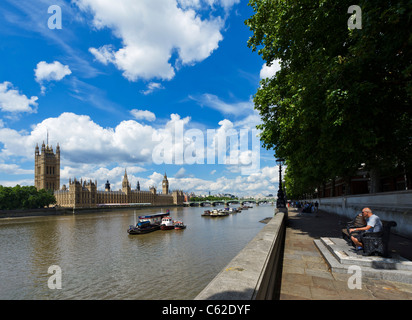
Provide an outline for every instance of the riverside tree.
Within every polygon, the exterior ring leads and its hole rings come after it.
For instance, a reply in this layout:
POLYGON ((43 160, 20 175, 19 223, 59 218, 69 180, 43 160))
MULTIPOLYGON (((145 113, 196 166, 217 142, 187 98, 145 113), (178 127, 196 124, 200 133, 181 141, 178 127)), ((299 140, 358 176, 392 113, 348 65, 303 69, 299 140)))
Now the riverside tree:
POLYGON ((48 206, 57 202, 52 192, 47 190, 42 189, 38 191, 34 186, 23 186, 17 185, 13 187, 5 187, 0 185, 0 210, 27 209, 32 209, 48 207, 48 206))
MULTIPOLYGON (((296 196, 306 192, 313 192, 314 188, 335 177, 351 177, 362 164, 371 173, 371 178, 378 177, 380 172, 397 168, 410 172, 412 157, 412 77, 412 2, 408 0, 389 1, 385 0, 360 0, 355 3, 362 9, 362 29, 348 28, 348 10, 353 1, 315 0, 281 1, 277 0, 250 0, 249 4, 255 12, 245 23, 253 33, 247 45, 259 53, 269 66, 276 61, 280 61, 281 69, 271 78, 263 79, 254 97, 255 108, 259 111, 263 124, 257 127, 262 130, 261 139, 266 149, 274 149, 276 157, 285 158, 287 164, 286 181, 289 191, 296 196)), ((372 182, 372 191, 379 191, 372 182)))

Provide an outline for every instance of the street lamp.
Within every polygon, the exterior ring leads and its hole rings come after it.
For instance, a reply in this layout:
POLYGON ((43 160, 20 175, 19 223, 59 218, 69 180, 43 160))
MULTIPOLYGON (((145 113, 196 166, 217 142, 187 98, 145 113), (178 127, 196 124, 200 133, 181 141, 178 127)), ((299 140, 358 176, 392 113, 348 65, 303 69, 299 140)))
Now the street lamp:
POLYGON ((279 189, 277 195, 277 200, 276 207, 279 208, 286 208, 286 202, 282 186, 282 164, 284 164, 285 160, 280 158, 276 160, 279 166, 279 189))

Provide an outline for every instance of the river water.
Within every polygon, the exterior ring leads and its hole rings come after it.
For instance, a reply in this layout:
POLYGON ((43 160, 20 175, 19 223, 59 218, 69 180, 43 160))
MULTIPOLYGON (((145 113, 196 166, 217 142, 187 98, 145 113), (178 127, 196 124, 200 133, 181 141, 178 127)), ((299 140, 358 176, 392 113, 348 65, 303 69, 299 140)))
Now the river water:
MULTIPOLYGON (((183 300, 194 299, 201 290, 254 238, 264 225, 260 220, 273 216, 274 206, 263 205, 224 217, 213 218, 200 216, 206 208, 198 207, 170 208, 171 218, 183 221, 188 227, 183 230, 159 230, 148 234, 138 235, 127 235, 127 229, 134 221, 134 210, 128 210, 59 216, 14 218, 0 220, 0 299, 96 299, 183 300), (48 284, 57 274, 47 270, 51 266, 58 266, 61 271, 61 289, 50 289, 48 284)), ((135 211, 137 215, 160 213, 160 209, 147 209, 135 211)))

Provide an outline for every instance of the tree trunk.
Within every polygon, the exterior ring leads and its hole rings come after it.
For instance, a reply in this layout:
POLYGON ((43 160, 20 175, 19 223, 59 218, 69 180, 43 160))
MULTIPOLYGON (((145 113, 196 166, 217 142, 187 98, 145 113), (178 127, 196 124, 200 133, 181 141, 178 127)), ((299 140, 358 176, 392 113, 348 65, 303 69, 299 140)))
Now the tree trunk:
POLYGON ((370 193, 376 193, 381 192, 380 178, 380 174, 379 169, 375 168, 373 168, 369 171, 370 181, 370 193))

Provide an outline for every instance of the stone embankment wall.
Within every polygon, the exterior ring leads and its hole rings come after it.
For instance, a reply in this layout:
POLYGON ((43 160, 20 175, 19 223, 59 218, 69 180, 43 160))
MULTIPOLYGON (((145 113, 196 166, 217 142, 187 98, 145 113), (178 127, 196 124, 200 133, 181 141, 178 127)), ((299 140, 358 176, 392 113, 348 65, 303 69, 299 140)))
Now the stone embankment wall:
POLYGON ((280 294, 280 286, 286 226, 287 214, 279 211, 263 228, 253 240, 249 242, 246 246, 203 290, 194 300, 263 300, 278 299, 280 294))
POLYGON ((352 220, 364 207, 368 207, 383 220, 391 220, 396 221, 398 227, 390 229, 396 234, 410 238, 412 238, 412 190, 404 190, 406 191, 387 192, 372 194, 355 195, 313 199, 307 200, 315 202, 317 200, 319 203, 319 209, 328 212, 332 212, 349 218, 352 220))

